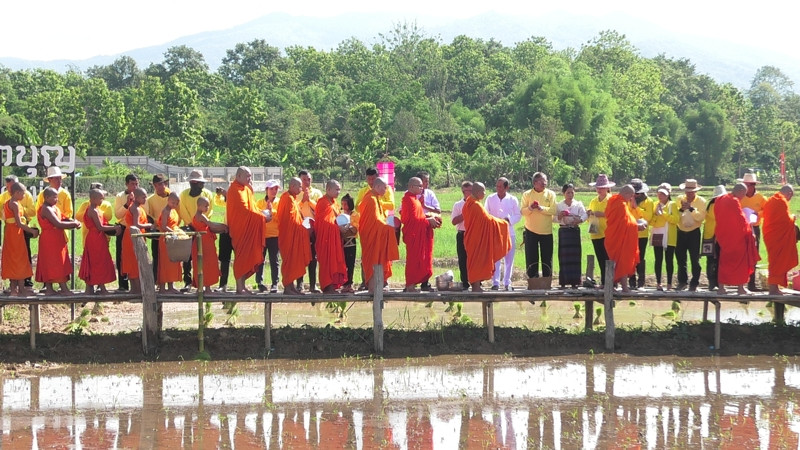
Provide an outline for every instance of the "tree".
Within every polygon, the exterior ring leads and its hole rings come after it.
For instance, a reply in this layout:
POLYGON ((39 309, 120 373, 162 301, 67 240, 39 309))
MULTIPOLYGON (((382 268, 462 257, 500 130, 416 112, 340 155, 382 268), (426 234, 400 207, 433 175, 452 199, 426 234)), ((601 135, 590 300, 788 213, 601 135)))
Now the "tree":
POLYGON ((219 72, 222 77, 236 84, 240 84, 246 79, 247 75, 263 67, 268 67, 277 66, 281 61, 280 50, 276 47, 268 45, 264 39, 256 39, 246 44, 239 43, 231 50, 226 50, 226 55, 222 60, 219 72))
POLYGON ((85 116, 84 131, 86 137, 87 151, 88 155, 109 155, 116 154, 123 144, 123 140, 127 132, 127 127, 124 104, 121 93, 109 90, 102 78, 90 78, 85 84, 81 92, 81 103, 83 107, 85 116))
POLYGON ((730 157, 735 132, 721 107, 709 102, 701 101, 697 109, 693 109, 688 112, 686 118, 686 124, 688 132, 688 141, 692 154, 696 154, 698 158, 691 161, 697 172, 701 172, 706 184, 717 184, 721 175, 718 170, 722 162, 730 157))
POLYGON ((87 75, 91 78, 98 78, 104 80, 108 88, 114 91, 133 87, 142 78, 142 72, 138 67, 136 62, 131 56, 121 56, 115 60, 112 64, 105 66, 93 66, 87 70, 87 75))
POLYGON ((373 166, 381 153, 386 147, 386 138, 382 136, 381 125, 381 111, 377 108, 375 104, 363 102, 353 107, 350 111, 348 121, 348 125, 351 130, 353 135, 351 156, 356 164, 355 172, 358 173, 364 170, 368 167, 373 166))
POLYGON ((197 70, 207 72, 209 68, 201 53, 184 45, 170 47, 164 54, 164 61, 159 64, 151 64, 145 71, 146 75, 160 78, 164 82, 172 76, 180 72, 190 70, 197 70))

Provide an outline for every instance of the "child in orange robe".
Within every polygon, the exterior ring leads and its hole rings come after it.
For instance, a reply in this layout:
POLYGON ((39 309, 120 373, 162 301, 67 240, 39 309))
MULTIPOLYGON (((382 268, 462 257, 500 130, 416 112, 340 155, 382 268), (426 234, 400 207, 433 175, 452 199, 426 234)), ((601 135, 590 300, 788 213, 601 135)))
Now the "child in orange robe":
POLYGON ((35 277, 36 281, 44 283, 44 295, 54 295, 59 293, 63 295, 72 295, 66 284, 73 271, 72 263, 68 252, 66 235, 64 230, 80 228, 81 223, 64 215, 56 204, 58 200, 58 191, 52 188, 46 188, 43 193, 44 202, 37 214, 38 222, 41 228, 38 259, 35 277), (61 288, 57 292, 53 287, 56 282, 61 288))
MULTIPOLYGON (((209 207, 209 200, 201 196, 197 200, 197 210, 192 220, 192 227, 198 232, 207 232, 199 236, 195 236, 195 239, 201 239, 203 252, 203 263, 202 267, 203 277, 203 288, 205 293, 211 293, 211 286, 219 282, 220 276, 219 266, 217 265, 216 238, 216 233, 222 233, 227 232, 227 225, 220 223, 209 221, 205 215, 208 211, 209 207)), ((198 263, 197 246, 195 242, 192 248, 193 280, 193 285, 199 289, 198 280, 198 263)))
POLYGON ((131 227, 136 227, 144 233, 153 226, 148 221, 145 210, 142 205, 146 204, 147 192, 142 188, 136 188, 133 192, 134 198, 133 202, 126 212, 123 222, 126 228, 122 241, 122 273, 127 275, 130 282, 130 293, 135 294, 141 294, 141 286, 138 280, 140 275, 138 265, 138 261, 135 253, 131 236, 131 227))
POLYGON ((86 284, 85 294, 95 294, 94 286, 98 288, 97 293, 108 294, 105 284, 113 282, 116 278, 116 270, 109 250, 107 232, 114 232, 118 236, 122 231, 121 227, 108 225, 108 219, 102 208, 105 197, 105 192, 98 189, 90 189, 89 194, 89 204, 83 216, 83 222, 86 230, 83 254, 78 275, 86 284))
POLYGON ((39 234, 39 230, 27 225, 27 221, 22 213, 22 208, 19 203, 25 195, 27 189, 22 183, 16 182, 10 186, 11 198, 2 206, 5 219, 5 225, 3 241, 2 262, 2 269, 0 276, 4 279, 10 279, 10 296, 25 296, 34 294, 32 290, 24 286, 25 279, 30 278, 33 274, 24 237, 25 232, 31 233, 35 239, 39 234))
MULTIPOLYGON (((159 287, 159 292, 179 294, 178 290, 174 288, 174 282, 180 282, 182 279, 182 262, 173 262, 167 256, 166 242, 167 236, 161 236, 159 239, 159 255, 165 255, 165 257, 158 259, 158 276, 157 283, 159 287)), ((162 211, 158 219, 159 232, 170 233, 177 231, 179 227, 180 217, 178 211, 180 200, 178 193, 173 192, 169 194, 166 207, 162 211)))

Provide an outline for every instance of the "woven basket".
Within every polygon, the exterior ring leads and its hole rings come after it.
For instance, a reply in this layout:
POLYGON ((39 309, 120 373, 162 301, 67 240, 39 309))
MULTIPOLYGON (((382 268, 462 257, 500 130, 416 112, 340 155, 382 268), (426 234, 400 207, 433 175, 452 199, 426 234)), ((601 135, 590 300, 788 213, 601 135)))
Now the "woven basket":
POLYGON ((166 248, 168 256, 171 262, 183 262, 187 261, 191 258, 193 238, 177 238, 177 236, 172 235, 168 235, 165 240, 166 248))

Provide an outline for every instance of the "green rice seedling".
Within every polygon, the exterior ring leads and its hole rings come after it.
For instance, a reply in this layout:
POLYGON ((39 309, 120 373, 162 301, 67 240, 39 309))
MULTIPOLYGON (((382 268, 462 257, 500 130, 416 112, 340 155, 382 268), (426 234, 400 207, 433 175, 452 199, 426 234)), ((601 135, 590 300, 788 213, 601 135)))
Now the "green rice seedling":
POLYGON ((595 320, 593 321, 593 325, 602 325, 604 324, 603 315, 603 306, 599 306, 595 308, 595 320))
POLYGON ((636 301, 632 300, 630 300, 628 304, 630 307, 634 307, 638 305, 637 304, 636 301))
POLYGON ((583 305, 579 302, 574 302, 573 305, 575 312, 573 319, 579 319, 584 317, 581 313, 581 308, 583 305))
POLYGON ((671 309, 674 313, 678 313, 681 309, 681 307, 680 302, 676 301, 673 301, 671 305, 671 309))
POLYGON ((91 313, 90 309, 85 308, 81 310, 81 314, 77 317, 65 327, 64 331, 75 335, 90 334, 92 333, 89 329, 89 320, 91 313))

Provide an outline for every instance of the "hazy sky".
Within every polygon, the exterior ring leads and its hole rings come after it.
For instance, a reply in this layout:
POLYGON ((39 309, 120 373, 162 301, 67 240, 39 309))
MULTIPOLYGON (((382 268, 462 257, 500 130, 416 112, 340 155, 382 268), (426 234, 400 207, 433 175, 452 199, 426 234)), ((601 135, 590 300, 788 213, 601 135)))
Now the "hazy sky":
POLYGON ((522 15, 536 15, 559 10, 598 16, 601 23, 603 15, 614 12, 623 12, 658 24, 668 30, 700 36, 712 36, 738 43, 776 50, 800 58, 794 13, 785 1, 763 0, 756 2, 714 2, 706 0, 659 2, 620 0, 528 1, 510 0, 442 2, 427 0, 403 0, 395 3, 370 0, 345 0, 337 2, 313 0, 275 1, 230 0, 220 1, 196 0, 143 0, 124 2, 104 0, 44 1, 6 0, 0 7, 0 15, 3 19, 3 34, 0 40, 0 57, 16 57, 33 60, 84 59, 94 56, 116 54, 143 47, 165 43, 179 37, 200 32, 230 28, 272 12, 285 12, 300 16, 333 16, 348 12, 396 12, 399 20, 412 20, 418 15, 465 18, 491 10, 522 15))

